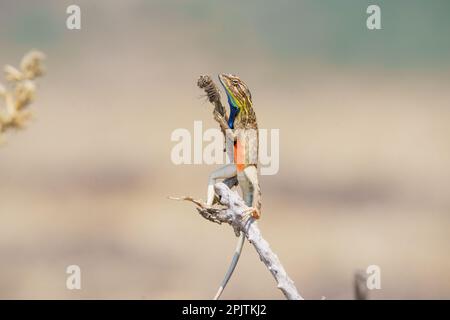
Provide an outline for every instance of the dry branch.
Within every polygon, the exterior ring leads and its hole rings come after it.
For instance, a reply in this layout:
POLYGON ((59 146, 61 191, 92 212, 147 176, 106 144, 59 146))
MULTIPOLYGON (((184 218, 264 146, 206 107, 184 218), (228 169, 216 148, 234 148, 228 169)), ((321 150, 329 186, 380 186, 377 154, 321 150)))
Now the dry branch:
POLYGON ((288 300, 301 300, 303 299, 295 287, 294 282, 290 279, 277 256, 271 249, 268 242, 264 240, 256 222, 253 218, 249 217, 249 208, 238 194, 237 192, 233 191, 224 183, 216 183, 215 190, 220 203, 209 206, 200 201, 189 197, 171 198, 177 200, 185 200, 190 201, 196 204, 198 212, 206 219, 219 224, 224 223, 231 224, 237 236, 242 231, 258 253, 261 260, 269 270, 276 281, 278 287, 288 300))

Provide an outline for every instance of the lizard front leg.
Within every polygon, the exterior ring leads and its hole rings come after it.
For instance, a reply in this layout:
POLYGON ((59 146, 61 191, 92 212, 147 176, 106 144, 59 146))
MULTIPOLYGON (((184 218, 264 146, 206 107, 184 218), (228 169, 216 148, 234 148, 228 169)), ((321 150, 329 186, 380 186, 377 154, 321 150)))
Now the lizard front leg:
POLYGON ((231 141, 235 141, 237 137, 236 133, 228 126, 228 124, 223 116, 215 110, 213 113, 214 117, 214 118, 218 123, 224 135, 225 139, 227 139, 231 141))
POLYGON ((208 180, 207 197, 207 205, 212 205, 214 200, 215 191, 214 190, 214 186, 216 182, 216 180, 230 178, 237 175, 236 166, 233 164, 228 164, 218 169, 213 171, 210 175, 208 180))

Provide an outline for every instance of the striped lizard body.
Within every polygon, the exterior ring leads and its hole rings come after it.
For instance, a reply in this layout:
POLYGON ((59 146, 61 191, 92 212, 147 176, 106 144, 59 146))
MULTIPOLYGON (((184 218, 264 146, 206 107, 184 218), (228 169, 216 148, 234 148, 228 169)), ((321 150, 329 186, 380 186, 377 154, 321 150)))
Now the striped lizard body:
MULTIPOLYGON (((243 198, 249 208, 250 207, 249 215, 255 219, 259 219, 260 215, 261 201, 261 194, 259 185, 257 169, 258 155, 258 129, 256 117, 253 107, 251 94, 246 84, 237 76, 225 74, 220 74, 219 79, 226 92, 230 109, 230 113, 228 118, 219 112, 214 113, 215 118, 219 123, 225 135, 227 146, 232 145, 233 155, 229 159, 233 159, 233 163, 218 169, 211 173, 208 183, 207 204, 212 205, 214 198, 214 185, 218 179, 225 179, 237 176, 238 184, 242 192, 243 198)), ((233 258, 229 268, 215 297, 215 300, 219 298, 232 275, 240 256, 245 239, 245 235, 241 232, 233 258)))

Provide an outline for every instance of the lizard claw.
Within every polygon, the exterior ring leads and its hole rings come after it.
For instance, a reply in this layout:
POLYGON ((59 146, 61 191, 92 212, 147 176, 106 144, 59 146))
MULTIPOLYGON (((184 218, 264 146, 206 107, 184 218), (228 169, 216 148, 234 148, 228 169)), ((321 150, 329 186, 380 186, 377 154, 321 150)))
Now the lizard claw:
POLYGON ((252 217, 257 220, 259 219, 261 215, 260 211, 256 208, 252 207, 251 210, 252 208, 251 215, 252 217))
POLYGON ((258 220, 260 217, 260 212, 257 208, 251 207, 244 213, 244 219, 245 221, 249 219, 251 217, 256 220, 258 220))

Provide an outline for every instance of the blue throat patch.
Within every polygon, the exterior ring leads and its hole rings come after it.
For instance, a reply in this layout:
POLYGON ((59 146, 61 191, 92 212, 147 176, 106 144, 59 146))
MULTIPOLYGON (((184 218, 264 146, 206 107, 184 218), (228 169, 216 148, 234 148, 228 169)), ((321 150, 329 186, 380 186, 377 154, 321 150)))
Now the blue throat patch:
POLYGON ((228 101, 230 108, 230 114, 228 122, 228 125, 230 129, 234 129, 234 125, 235 119, 239 111, 239 109, 231 103, 230 97, 228 95, 228 101))

